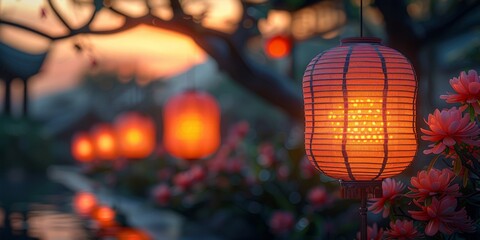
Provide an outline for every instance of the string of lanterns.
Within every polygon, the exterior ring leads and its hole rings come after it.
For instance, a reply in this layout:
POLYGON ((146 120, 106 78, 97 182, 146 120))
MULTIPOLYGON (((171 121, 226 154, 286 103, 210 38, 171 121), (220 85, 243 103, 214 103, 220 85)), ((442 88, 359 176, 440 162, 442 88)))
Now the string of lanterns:
MULTIPOLYGON (((220 144, 220 108, 215 98, 208 93, 196 90, 188 90, 172 97, 165 103, 163 117, 163 143, 167 152, 178 159, 191 160, 204 158, 214 153, 220 144)), ((96 160, 111 161, 121 157, 132 160, 137 160, 146 158, 154 152, 156 145, 156 127, 152 118, 136 112, 129 112, 118 115, 113 124, 101 123, 96 125, 88 132, 79 132, 74 135, 71 142, 71 153, 74 159, 83 163, 88 163, 96 160)))

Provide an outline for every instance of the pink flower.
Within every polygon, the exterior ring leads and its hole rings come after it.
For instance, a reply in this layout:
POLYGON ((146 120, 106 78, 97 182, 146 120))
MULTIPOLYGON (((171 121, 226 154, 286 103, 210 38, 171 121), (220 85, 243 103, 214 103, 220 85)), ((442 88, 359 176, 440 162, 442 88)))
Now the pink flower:
POLYGON ((287 180, 290 174, 290 169, 288 165, 282 164, 283 165, 279 166, 276 172, 277 172, 277 175, 278 179, 283 181, 287 180))
MULTIPOLYGON (((381 240, 383 236, 384 231, 383 228, 380 228, 380 230, 375 222, 372 227, 368 226, 367 229, 367 239, 370 240, 381 240)), ((361 239, 361 233, 359 232, 358 231, 356 236, 357 240, 361 239)))
POLYGON ((305 157, 301 160, 300 166, 302 175, 303 178, 307 179, 319 174, 318 170, 315 167, 308 159, 309 158, 305 157))
POLYGON ((439 232, 450 235, 456 231, 465 232, 471 232, 476 231, 472 221, 467 214, 465 208, 460 209, 459 211, 455 211, 457 204, 456 198, 447 195, 439 200, 434 196, 430 205, 426 206, 415 201, 413 202, 422 210, 418 211, 408 211, 414 219, 421 221, 426 221, 428 222, 425 228, 425 235, 432 236, 439 232))
POLYGON ((271 229, 274 234, 281 234, 285 233, 289 231, 293 228, 294 224, 294 217, 292 213, 284 211, 275 211, 271 216, 269 224, 271 229))
POLYGON ((249 130, 249 125, 247 121, 241 121, 233 126, 230 130, 225 145, 229 147, 231 149, 235 149, 243 138, 245 137, 249 130))
POLYGON ((196 165, 192 167, 188 172, 190 175, 190 177, 194 184, 195 183, 201 181, 205 178, 206 175, 205 170, 204 168, 198 165, 196 165))
POLYGON ((475 122, 471 122, 469 116, 467 115, 462 116, 462 111, 454 107, 452 108, 440 111, 436 109, 433 114, 429 114, 427 123, 430 129, 428 130, 422 128, 421 130, 425 135, 421 137, 424 140, 434 142, 433 144, 429 145, 430 149, 424 150, 424 154, 428 154, 432 153, 437 154, 442 153, 447 147, 451 148, 458 143, 464 143, 475 146, 480 146, 480 141, 476 139, 480 133, 480 130, 475 122))
POLYGON ((259 151, 258 162, 261 166, 266 167, 270 167, 274 164, 275 160, 275 151, 274 146, 270 143, 264 143, 260 145, 258 151, 259 151))
POLYGON ((237 158, 228 159, 230 160, 226 163, 225 170, 229 173, 233 173, 231 174, 239 173, 244 169, 245 165, 243 158, 239 157, 235 157, 237 158))
POLYGON ((157 203, 158 203, 161 205, 166 205, 170 201, 171 195, 171 191, 168 185, 164 184, 161 184, 159 185, 153 189, 152 194, 157 203))
POLYGON ((174 176, 173 181, 174 185, 183 191, 184 190, 188 189, 192 184, 193 183, 192 180, 191 174, 188 172, 181 172, 179 173, 178 173, 174 176))
POLYGON ((442 197, 447 195, 455 197, 460 196, 458 184, 451 184, 455 178, 455 174, 451 170, 447 168, 440 170, 434 168, 429 171, 424 170, 417 173, 417 177, 412 177, 411 180, 412 187, 409 187, 412 193, 408 194, 407 197, 418 198, 418 202, 423 202, 427 198, 435 196, 442 197))
POLYGON ((403 220, 404 221, 398 220, 394 221, 396 222, 390 222, 390 229, 385 232, 387 239, 409 240, 419 238, 423 235, 418 232, 413 223, 413 221, 403 220))
POLYGON ((390 208, 395 198, 398 197, 405 188, 404 184, 398 181, 392 179, 388 178, 383 180, 382 184, 382 188, 383 196, 380 198, 374 198, 370 200, 371 204, 367 210, 374 212, 373 213, 377 214, 383 211, 382 215, 384 218, 388 217, 390 212, 390 208))
POLYGON ((316 208, 321 207, 327 202, 328 198, 327 192, 326 191, 324 187, 319 186, 319 187, 312 188, 309 192, 307 198, 311 205, 312 205, 316 208))
POLYGON ((447 103, 455 103, 470 104, 475 110, 475 114, 480 114, 480 107, 479 103, 480 99, 480 78, 475 70, 469 70, 467 75, 463 70, 458 78, 454 77, 455 78, 450 79, 450 84, 454 90, 455 90, 456 94, 448 93, 448 95, 441 95, 440 98, 445 99, 447 103))

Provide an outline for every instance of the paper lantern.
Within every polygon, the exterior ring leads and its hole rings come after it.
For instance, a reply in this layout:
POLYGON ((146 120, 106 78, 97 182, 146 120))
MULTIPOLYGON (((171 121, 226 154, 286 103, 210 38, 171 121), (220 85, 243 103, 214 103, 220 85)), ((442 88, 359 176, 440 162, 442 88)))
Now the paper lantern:
POLYGON ((117 146, 115 133, 114 129, 110 124, 102 123, 103 124, 98 124, 93 127, 91 131, 91 136, 96 155, 98 159, 105 160, 112 160, 116 159, 118 154, 117 151, 117 146))
POLYGON ((267 55, 271 58, 281 58, 285 57, 290 54, 291 48, 292 43, 290 38, 283 36, 276 36, 267 40, 265 44, 265 51, 267 55))
POLYGON ((89 216, 95 208, 97 205, 97 201, 96 197, 92 193, 86 192, 79 192, 75 194, 73 201, 73 205, 74 209, 79 215, 84 216, 89 216))
POLYGON ((167 101, 165 105, 163 114, 164 128, 163 140, 166 151, 177 158, 189 160, 197 159, 205 157, 215 152, 220 143, 220 109, 215 99, 207 93, 194 90, 189 90, 174 96, 167 101))
POLYGON ((415 113, 417 82, 413 67, 405 57, 395 50, 382 45, 379 38, 348 38, 341 41, 341 45, 321 53, 314 57, 307 67, 303 79, 303 85, 305 120, 305 147, 308 158, 320 171, 329 176, 343 181, 362 182, 380 180, 399 174, 410 164, 416 154, 417 140, 415 129, 415 113))
POLYGON ((137 229, 131 228, 124 228, 120 230, 117 235, 117 240, 149 240, 151 239, 149 235, 145 232, 137 229))
POLYGON ((90 162, 94 160, 95 158, 95 153, 93 144, 91 139, 87 132, 79 132, 73 136, 71 143, 71 153, 74 159, 80 162, 90 162))
POLYGON ((114 226, 115 224, 116 213, 113 209, 107 206, 103 205, 101 205, 96 208, 93 213, 93 217, 98 223, 102 228, 114 226))
POLYGON ((139 159, 147 157, 153 152, 156 142, 156 129, 153 120, 149 117, 133 112, 129 112, 121 115, 116 119, 114 124, 117 134, 117 140, 119 151, 121 156, 131 159, 139 159))

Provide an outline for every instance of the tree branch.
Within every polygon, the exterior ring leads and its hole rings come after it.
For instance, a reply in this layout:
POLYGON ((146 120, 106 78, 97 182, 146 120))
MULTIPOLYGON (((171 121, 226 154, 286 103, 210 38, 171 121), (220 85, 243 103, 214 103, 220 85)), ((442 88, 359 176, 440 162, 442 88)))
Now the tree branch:
POLYGON ((51 40, 53 40, 56 38, 48 34, 33 28, 17 23, 6 20, 0 19, 0 24, 3 24, 19 28, 30 32, 41 36, 47 38, 51 40))
POLYGON ((53 0, 48 0, 48 3, 51 8, 57 17, 69 31, 72 31, 72 29, 71 27, 66 21, 55 6, 52 1, 53 0))
POLYGON ((202 27, 201 24, 195 23, 192 18, 187 18, 178 0, 169 0, 175 16, 170 20, 164 20, 155 16, 150 13, 144 16, 136 18, 131 17, 108 5, 109 9, 117 14, 126 18, 124 24, 116 29, 106 30, 92 30, 89 25, 93 20, 94 16, 89 20, 87 24, 79 28, 73 29, 56 13, 61 21, 71 30, 68 33, 60 36, 52 36, 37 30, 22 25, 1 20, 1 23, 7 24, 21 28, 51 39, 53 41, 68 38, 82 33, 95 34, 111 34, 121 32, 135 27, 141 24, 144 24, 176 32, 190 36, 200 47, 216 61, 220 69, 226 71, 232 80, 259 96, 268 102, 281 108, 289 115, 295 119, 303 121, 302 99, 300 93, 300 86, 294 86, 292 80, 263 65, 257 63, 247 57, 244 52, 243 44, 236 44, 234 37, 244 35, 238 31, 248 31, 240 27, 237 31, 234 35, 202 27))

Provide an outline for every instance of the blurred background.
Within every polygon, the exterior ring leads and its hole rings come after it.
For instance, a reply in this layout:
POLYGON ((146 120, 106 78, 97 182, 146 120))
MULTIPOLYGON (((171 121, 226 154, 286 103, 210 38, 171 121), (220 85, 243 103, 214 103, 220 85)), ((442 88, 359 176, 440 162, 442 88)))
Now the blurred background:
MULTIPOLYGON (((306 160, 304 152, 302 78, 306 65, 316 54, 338 45, 341 38, 360 36, 360 0, 28 0, 0 0, 0 238, 6 239, 353 239, 358 228, 358 222, 345 223, 345 219, 356 218, 358 205, 355 201, 340 199, 338 182, 322 175, 306 160), (166 120, 164 112, 170 99, 192 89, 198 93, 207 93, 219 108, 218 138, 213 150, 197 158, 174 155, 164 136, 166 120), (130 121, 129 116, 138 120, 148 136, 139 135, 143 146, 150 145, 149 153, 129 156, 116 151, 109 157, 90 156, 94 134, 102 125, 117 132, 130 121), (87 136, 87 145, 75 147, 82 134, 87 136)), ((480 68, 480 0, 363 0, 363 35, 382 38, 384 44, 401 52, 412 62, 419 80, 418 127, 424 127, 423 119, 434 109, 443 107, 439 96, 449 89, 449 80, 465 70, 480 68)), ((429 157, 421 154, 426 145, 420 141, 418 157, 400 178, 407 179, 428 162, 429 157)), ((382 224, 381 216, 372 215, 371 220, 382 224)))

